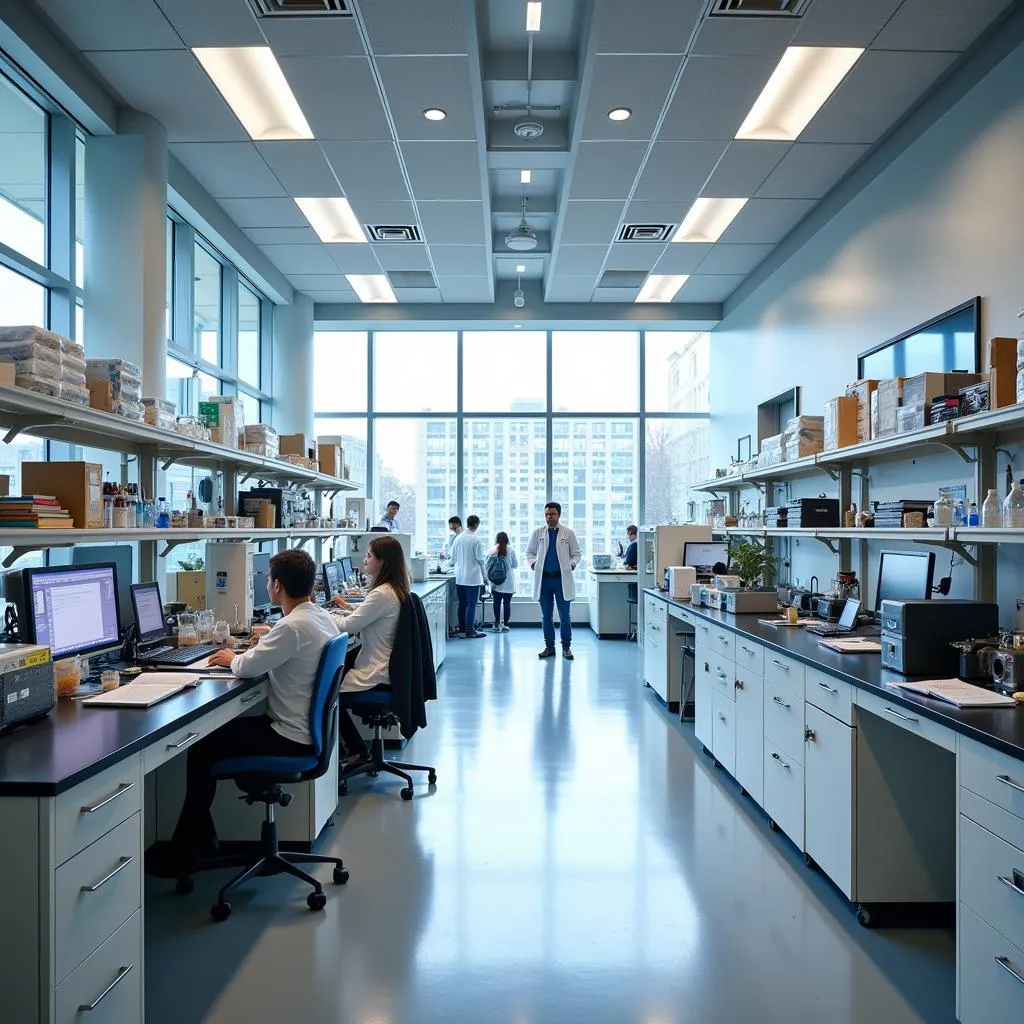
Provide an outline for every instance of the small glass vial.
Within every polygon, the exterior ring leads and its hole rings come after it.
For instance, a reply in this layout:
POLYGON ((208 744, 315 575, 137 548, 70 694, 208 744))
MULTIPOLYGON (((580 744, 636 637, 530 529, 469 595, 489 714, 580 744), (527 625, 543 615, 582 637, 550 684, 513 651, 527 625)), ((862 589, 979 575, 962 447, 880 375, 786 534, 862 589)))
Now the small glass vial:
POLYGON ((999 528, 1003 525, 1002 511, 996 489, 989 488, 981 510, 981 527, 986 529, 999 528))

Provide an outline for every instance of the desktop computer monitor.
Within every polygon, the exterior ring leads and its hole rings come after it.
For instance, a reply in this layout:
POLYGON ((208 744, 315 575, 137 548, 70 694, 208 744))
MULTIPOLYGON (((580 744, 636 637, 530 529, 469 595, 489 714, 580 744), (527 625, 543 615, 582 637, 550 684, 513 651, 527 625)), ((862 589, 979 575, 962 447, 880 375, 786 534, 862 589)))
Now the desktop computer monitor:
POLYGON ((684 542, 683 565, 691 567, 697 570, 698 575, 711 575, 714 564, 721 563, 728 565, 728 544, 723 542, 684 542))
POLYGON ((346 581, 352 577, 353 573, 353 566, 352 559, 346 556, 339 559, 338 562, 340 566, 341 577, 343 581, 346 581))
POLYGON ((134 611, 131 599, 130 589, 133 579, 133 550, 131 544, 111 544, 107 545, 81 546, 72 548, 72 564, 81 567, 113 563, 116 567, 117 583, 117 601, 121 627, 125 628, 134 623, 134 611))
POLYGON ((22 633, 27 642, 49 646, 54 659, 114 648, 120 643, 120 624, 117 598, 118 586, 116 565, 110 563, 85 566, 39 567, 24 569, 24 599, 25 621, 22 633))
POLYGON ((345 578, 342 574, 341 561, 330 561, 322 564, 322 571, 325 600, 329 602, 335 594, 340 592, 345 578))
POLYGON ((880 557, 875 597, 875 611, 880 612, 882 600, 922 600, 931 599, 935 559, 935 553, 931 551, 912 552, 882 551, 880 557))
POLYGON ((270 553, 253 553, 253 612, 270 612, 273 606, 268 591, 268 586, 270 578, 269 571, 270 553))
POLYGON ((131 596, 135 615, 137 639, 140 643, 145 643, 161 638, 167 638, 168 632, 164 618, 164 613, 159 586, 155 581, 146 583, 134 584, 131 588, 131 596))

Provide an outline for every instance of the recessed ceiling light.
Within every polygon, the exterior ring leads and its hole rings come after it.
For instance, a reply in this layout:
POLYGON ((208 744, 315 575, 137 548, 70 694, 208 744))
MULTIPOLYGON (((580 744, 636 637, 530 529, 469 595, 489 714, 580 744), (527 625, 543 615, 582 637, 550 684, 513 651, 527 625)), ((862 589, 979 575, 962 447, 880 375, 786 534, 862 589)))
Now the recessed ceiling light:
POLYGON ((520 173, 520 180, 521 184, 530 184, 532 180, 532 174, 531 170, 527 169, 523 169, 520 173))
POLYGON ((862 48, 836 47, 788 47, 736 135, 736 139, 795 141, 803 130, 864 52, 862 48))
POLYGON ((314 139, 313 134, 271 49, 265 46, 247 47, 193 47, 193 53, 252 139, 256 141, 314 139))
POLYGON ((367 241, 359 221, 346 198, 335 197, 327 198, 294 198, 295 202, 323 243, 363 243, 367 241))
POLYGON ((526 266, 522 264, 518 264, 516 267, 516 272, 521 274, 526 272, 526 266))
POLYGON ((425 119, 436 122, 443 121, 447 116, 446 111, 440 108, 428 108, 423 111, 423 115, 425 119))
POLYGON ((521 323, 517 323, 513 325, 514 329, 519 329, 523 328, 521 323))
POLYGON ((695 200, 672 240, 674 242, 707 243, 716 242, 747 202, 748 198, 712 198, 702 197, 695 200))
POLYGON ((639 303, 664 303, 671 302, 678 291, 687 280, 689 275, 663 275, 649 274, 634 302, 639 303))
POLYGON ((632 112, 630 108, 622 107, 611 109, 606 116, 613 121, 623 121, 628 120, 632 112))
POLYGON ((542 3, 538 0, 528 0, 527 4, 526 19, 526 30, 529 32, 539 32, 541 24, 542 8, 542 3))
POLYGON ((365 303, 397 303, 397 299, 386 276, 382 275, 368 275, 346 274, 345 277, 361 301, 365 303))

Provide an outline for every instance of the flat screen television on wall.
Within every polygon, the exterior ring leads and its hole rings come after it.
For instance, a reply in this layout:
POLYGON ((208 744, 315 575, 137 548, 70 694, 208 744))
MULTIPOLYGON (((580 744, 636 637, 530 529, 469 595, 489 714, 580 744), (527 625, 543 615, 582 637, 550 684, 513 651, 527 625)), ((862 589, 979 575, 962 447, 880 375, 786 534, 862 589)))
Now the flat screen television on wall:
POLYGON ((980 371, 980 297, 976 297, 858 355, 858 379, 882 379, 913 376, 925 372, 980 371))

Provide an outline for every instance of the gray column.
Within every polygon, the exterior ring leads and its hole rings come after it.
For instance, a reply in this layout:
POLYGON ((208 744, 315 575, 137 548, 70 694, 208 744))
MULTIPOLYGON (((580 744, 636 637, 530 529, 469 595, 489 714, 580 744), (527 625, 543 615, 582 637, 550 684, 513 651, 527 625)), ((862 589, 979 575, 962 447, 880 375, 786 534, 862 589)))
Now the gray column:
POLYGON ((165 128, 149 116, 123 107, 119 113, 119 134, 112 136, 89 136, 86 142, 86 268, 88 349, 91 356, 128 359, 142 366, 145 395, 165 395, 167 335, 165 318, 167 285, 166 232, 167 198, 167 144, 165 128))
POLYGON ((274 308, 273 331, 273 378, 266 390, 273 395, 273 424, 280 433, 314 433, 314 340, 313 299, 297 292, 291 305, 279 305, 274 308))

